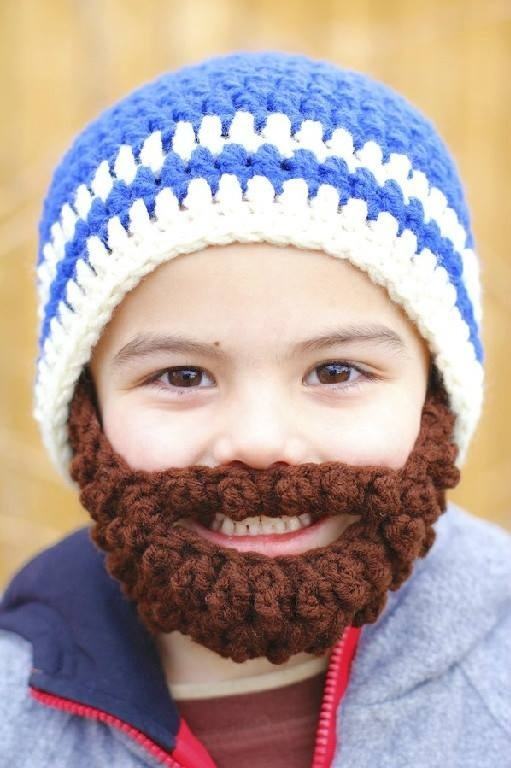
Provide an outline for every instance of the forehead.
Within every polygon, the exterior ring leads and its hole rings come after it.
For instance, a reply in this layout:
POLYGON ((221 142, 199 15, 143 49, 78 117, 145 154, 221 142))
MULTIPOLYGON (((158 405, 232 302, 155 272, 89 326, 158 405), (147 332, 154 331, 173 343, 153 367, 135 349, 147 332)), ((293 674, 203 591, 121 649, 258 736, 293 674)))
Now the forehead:
POLYGON ((125 313, 160 301, 171 309, 170 302, 181 307, 198 304, 207 296, 224 300, 224 305, 235 304, 237 299, 241 299, 246 307, 262 298, 267 310, 287 305, 296 305, 298 297, 306 305, 321 304, 341 310, 345 307, 356 309, 359 303, 368 314, 375 309, 400 316, 404 314, 400 306, 391 300, 384 288, 373 281, 368 274, 344 259, 317 250, 299 249, 293 246, 278 246, 266 243, 234 244, 224 246, 211 246, 191 254, 182 254, 166 262, 144 277, 138 285, 128 293, 115 313, 125 313))
POLYGON ((293 342, 322 332, 328 326, 383 326, 406 342, 417 337, 417 332, 401 307, 392 301, 383 287, 374 283, 368 275, 347 261, 319 251, 277 246, 266 243, 236 244, 225 246, 212 246, 191 254, 184 254, 167 261, 145 277, 118 305, 102 337, 113 340, 118 348, 133 339, 134 335, 172 333, 196 335, 210 342, 227 340, 265 345, 293 342))

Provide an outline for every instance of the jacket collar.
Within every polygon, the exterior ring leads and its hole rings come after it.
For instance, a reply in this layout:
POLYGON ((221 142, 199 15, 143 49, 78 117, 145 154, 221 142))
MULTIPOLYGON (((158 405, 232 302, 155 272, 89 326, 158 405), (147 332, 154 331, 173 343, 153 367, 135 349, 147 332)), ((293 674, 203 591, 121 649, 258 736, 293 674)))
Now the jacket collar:
POLYGON ((104 563, 104 554, 92 543, 89 526, 78 530, 34 558, 15 575, 4 594, 0 607, 0 628, 13 631, 32 643, 34 663, 28 684, 40 690, 105 711, 128 723, 170 751, 175 747, 180 724, 178 711, 167 686, 154 640, 138 618, 135 605, 124 596, 119 583, 107 573, 104 563))

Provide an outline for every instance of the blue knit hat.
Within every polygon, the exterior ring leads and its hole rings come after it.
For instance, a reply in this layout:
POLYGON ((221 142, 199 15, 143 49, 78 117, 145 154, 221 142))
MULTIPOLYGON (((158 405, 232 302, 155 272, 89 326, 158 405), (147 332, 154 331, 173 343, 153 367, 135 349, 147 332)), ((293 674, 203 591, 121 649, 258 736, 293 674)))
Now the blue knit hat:
POLYGON ((362 74, 299 55, 265 52, 224 55, 163 75, 128 94, 85 127, 62 158, 52 177, 41 220, 37 275, 40 329, 34 412, 51 458, 67 480, 70 451, 67 432, 68 407, 78 378, 115 307, 142 277, 178 254, 194 252, 211 244, 263 241, 325 251, 360 267, 402 307, 428 344, 456 416, 455 433, 460 467, 480 415, 483 397, 483 351, 480 337, 481 307, 479 272, 463 190, 454 162, 431 122, 392 89, 362 74))

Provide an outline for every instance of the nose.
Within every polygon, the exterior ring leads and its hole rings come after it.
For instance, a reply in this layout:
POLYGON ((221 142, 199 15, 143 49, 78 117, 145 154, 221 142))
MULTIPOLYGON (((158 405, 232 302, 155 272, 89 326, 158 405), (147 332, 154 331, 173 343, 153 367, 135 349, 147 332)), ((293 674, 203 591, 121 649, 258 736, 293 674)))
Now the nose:
POLYGON ((214 453, 214 463, 221 465, 239 463, 258 469, 266 469, 273 465, 282 464, 296 464, 305 461, 305 442, 298 433, 292 407, 283 397, 259 391, 238 399, 236 403, 232 404, 215 442, 214 453))

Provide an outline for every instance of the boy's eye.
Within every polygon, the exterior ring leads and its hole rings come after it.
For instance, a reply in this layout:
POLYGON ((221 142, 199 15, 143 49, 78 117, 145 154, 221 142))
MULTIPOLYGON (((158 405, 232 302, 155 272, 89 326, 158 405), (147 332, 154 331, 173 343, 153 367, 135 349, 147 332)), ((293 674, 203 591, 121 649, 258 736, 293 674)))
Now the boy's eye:
POLYGON ((203 368, 188 367, 184 367, 170 368, 158 375, 158 378, 153 380, 155 384, 169 385, 173 388, 183 389, 188 388, 203 388, 199 386, 207 375, 203 368))
MULTIPOLYGON (((354 373, 363 374, 364 372, 349 363, 339 361, 335 362, 325 363, 315 367, 312 372, 316 374, 316 370, 320 372, 317 378, 320 384, 335 384, 354 383, 352 375, 354 373)), ((356 376, 355 374, 355 379, 358 380, 356 376)))
MULTIPOLYGON (((349 388, 358 386, 365 380, 375 379, 376 375, 345 361, 332 361, 315 366, 306 378, 313 374, 316 381, 311 382, 314 386, 323 384, 334 390, 345 390, 349 388)), ((207 382, 215 382, 203 368, 192 366, 181 366, 165 369, 144 383, 166 390, 204 389, 212 386, 207 382)))

